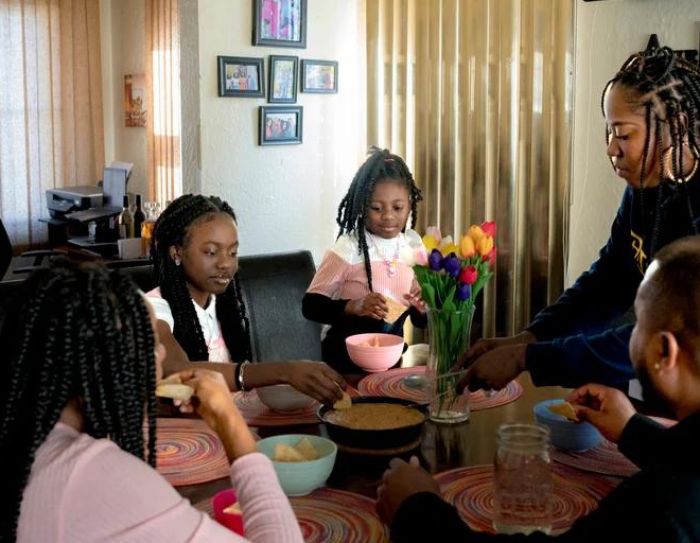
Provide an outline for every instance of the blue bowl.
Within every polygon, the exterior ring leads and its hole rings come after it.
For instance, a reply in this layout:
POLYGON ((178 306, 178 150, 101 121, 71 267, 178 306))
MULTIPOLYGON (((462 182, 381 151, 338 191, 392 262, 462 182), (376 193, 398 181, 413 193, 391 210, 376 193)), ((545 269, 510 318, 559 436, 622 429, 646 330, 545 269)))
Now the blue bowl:
POLYGON ((552 445, 560 449, 577 452, 581 452, 597 446, 602 441, 603 437, 597 429, 589 423, 585 422, 574 422, 569 420, 563 416, 552 412, 547 407, 564 401, 557 399, 541 401, 535 405, 533 410, 536 421, 541 424, 549 428, 551 441, 552 445))
POLYGON ((270 437, 260 440, 257 444, 258 450, 270 458, 278 477, 281 487, 287 496, 302 496, 310 493, 317 488, 324 487, 333 469, 337 453, 337 445, 329 439, 318 436, 302 434, 289 434, 270 437), (295 446, 303 438, 308 438, 321 457, 315 460, 299 462, 280 462, 273 460, 275 445, 279 443, 295 446))

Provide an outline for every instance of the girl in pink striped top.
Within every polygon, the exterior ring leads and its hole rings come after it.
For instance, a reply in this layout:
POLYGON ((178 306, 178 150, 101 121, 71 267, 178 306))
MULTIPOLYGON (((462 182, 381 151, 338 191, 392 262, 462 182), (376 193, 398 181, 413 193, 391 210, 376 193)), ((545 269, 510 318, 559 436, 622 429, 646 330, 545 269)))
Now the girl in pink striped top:
POLYGON ((355 373, 359 370, 349 359, 345 345, 345 338, 358 333, 381 332, 403 335, 403 322, 409 315, 414 325, 424 327, 426 323, 424 306, 418 295, 420 291, 409 263, 415 250, 422 247, 420 236, 411 229, 405 229, 410 215, 413 227, 417 217, 417 205, 423 198, 404 160, 386 150, 373 147, 368 158, 358 171, 338 209, 337 222, 340 228, 336 243, 326 254, 303 300, 302 309, 306 318, 326 324, 322 345, 322 359, 340 372, 355 373), (402 316, 393 322, 386 321, 389 310, 387 297, 407 307, 402 316))

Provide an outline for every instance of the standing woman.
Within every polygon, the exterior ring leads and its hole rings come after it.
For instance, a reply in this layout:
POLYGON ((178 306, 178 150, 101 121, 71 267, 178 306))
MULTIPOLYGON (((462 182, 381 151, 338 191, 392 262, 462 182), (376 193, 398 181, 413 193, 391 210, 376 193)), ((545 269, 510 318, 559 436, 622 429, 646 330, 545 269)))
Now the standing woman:
MULTIPOLYGON (((156 421, 154 387, 162 372, 163 346, 154 330, 155 320, 143 296, 129 279, 91 264, 79 265, 61 261, 30 276, 10 303, 7 315, 0 328, 1 362, 4 376, 0 380, 0 456, 4 472, 0 492, 0 541, 30 543, 42 541, 149 542, 244 541, 192 507, 155 469, 156 421)), ((196 411, 219 436, 231 463, 230 476, 246 520, 246 534, 252 541, 297 542, 303 541, 293 512, 277 481, 271 462, 256 450, 255 441, 234 404, 220 374, 201 370, 181 372, 179 377, 194 389, 196 411)))
POLYGON ((466 355, 461 364, 472 367, 462 382, 472 388, 502 388, 523 370, 528 370, 536 386, 555 385, 574 387, 590 382, 621 386, 634 377, 627 347, 633 325, 625 318, 647 266, 657 251, 675 239, 699 232, 700 210, 700 67, 685 60, 672 50, 657 43, 630 57, 603 89, 601 104, 606 123, 607 152, 615 173, 626 182, 627 186, 607 243, 600 251, 599 257, 555 303, 541 311, 524 331, 511 337, 478 341, 466 355))

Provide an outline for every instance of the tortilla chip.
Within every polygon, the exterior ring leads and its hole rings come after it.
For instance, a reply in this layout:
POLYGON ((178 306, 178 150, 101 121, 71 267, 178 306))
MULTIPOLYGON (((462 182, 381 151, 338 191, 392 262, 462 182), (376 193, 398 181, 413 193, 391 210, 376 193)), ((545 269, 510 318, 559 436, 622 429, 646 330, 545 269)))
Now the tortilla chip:
POLYGON ((386 302, 388 306, 388 312, 384 320, 388 323, 393 323, 397 320, 406 312, 408 308, 404 305, 390 297, 386 297, 386 302))
POLYGON ((276 444, 273 456, 273 460, 281 462, 301 462, 306 460, 302 454, 296 448, 286 444, 282 443, 276 444))
POLYGON ((318 452, 308 438, 304 437, 297 444, 294 448, 308 461, 318 459, 320 456, 318 452))
POLYGON ((182 384, 182 380, 179 374, 175 373, 161 380, 157 383, 158 386, 162 385, 177 384, 182 384))
POLYGON ((376 336, 371 339, 360 344, 360 346, 365 347, 380 347, 382 346, 378 336, 376 336))
POLYGON ((190 386, 182 384, 169 384, 159 384, 156 388, 155 392, 156 396, 166 398, 182 401, 189 401, 195 390, 190 386))
POLYGON ((234 503, 223 509, 223 513, 227 514, 238 515, 242 515, 242 510, 240 506, 239 502, 234 502, 234 503))
POLYGON ((572 421, 580 421, 572 405, 568 402, 562 402, 549 405, 548 408, 550 411, 554 413, 564 417, 572 421))
POLYGON ((343 391, 343 396, 340 400, 336 401, 333 405, 333 409, 338 410, 343 410, 350 409, 352 405, 352 401, 351 398, 347 392, 343 391))

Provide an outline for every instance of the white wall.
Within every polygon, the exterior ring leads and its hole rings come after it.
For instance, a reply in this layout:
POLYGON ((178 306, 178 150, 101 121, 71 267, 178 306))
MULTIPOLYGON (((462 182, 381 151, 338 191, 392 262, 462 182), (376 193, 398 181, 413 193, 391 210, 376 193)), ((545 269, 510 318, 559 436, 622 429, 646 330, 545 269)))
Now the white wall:
POLYGON ((336 209, 364 155, 366 148, 366 81, 364 0, 308 0, 307 48, 303 49, 260 47, 252 46, 252 2, 248 0, 208 0, 199 2, 199 47, 201 138, 201 193, 221 196, 235 208, 240 223, 241 255, 304 249, 311 249, 317 262, 334 240, 337 229, 335 223, 336 209), (303 106, 303 143, 299 145, 258 146, 258 108, 267 104, 266 99, 217 97, 217 55, 265 57, 266 91, 270 54, 294 55, 300 58, 337 60, 339 64, 339 94, 323 95, 298 93, 297 104, 303 106))
POLYGON ((604 123, 600 109, 600 96, 605 83, 612 77, 629 55, 645 48, 650 33, 656 33, 662 45, 667 45, 675 49, 697 49, 700 33, 700 0, 609 0, 601 2, 585 2, 577 0, 576 21, 575 95, 574 106, 574 141, 570 243, 567 279, 569 284, 594 261, 599 249, 605 243, 625 186, 624 181, 614 175, 605 153, 604 136, 604 123))

